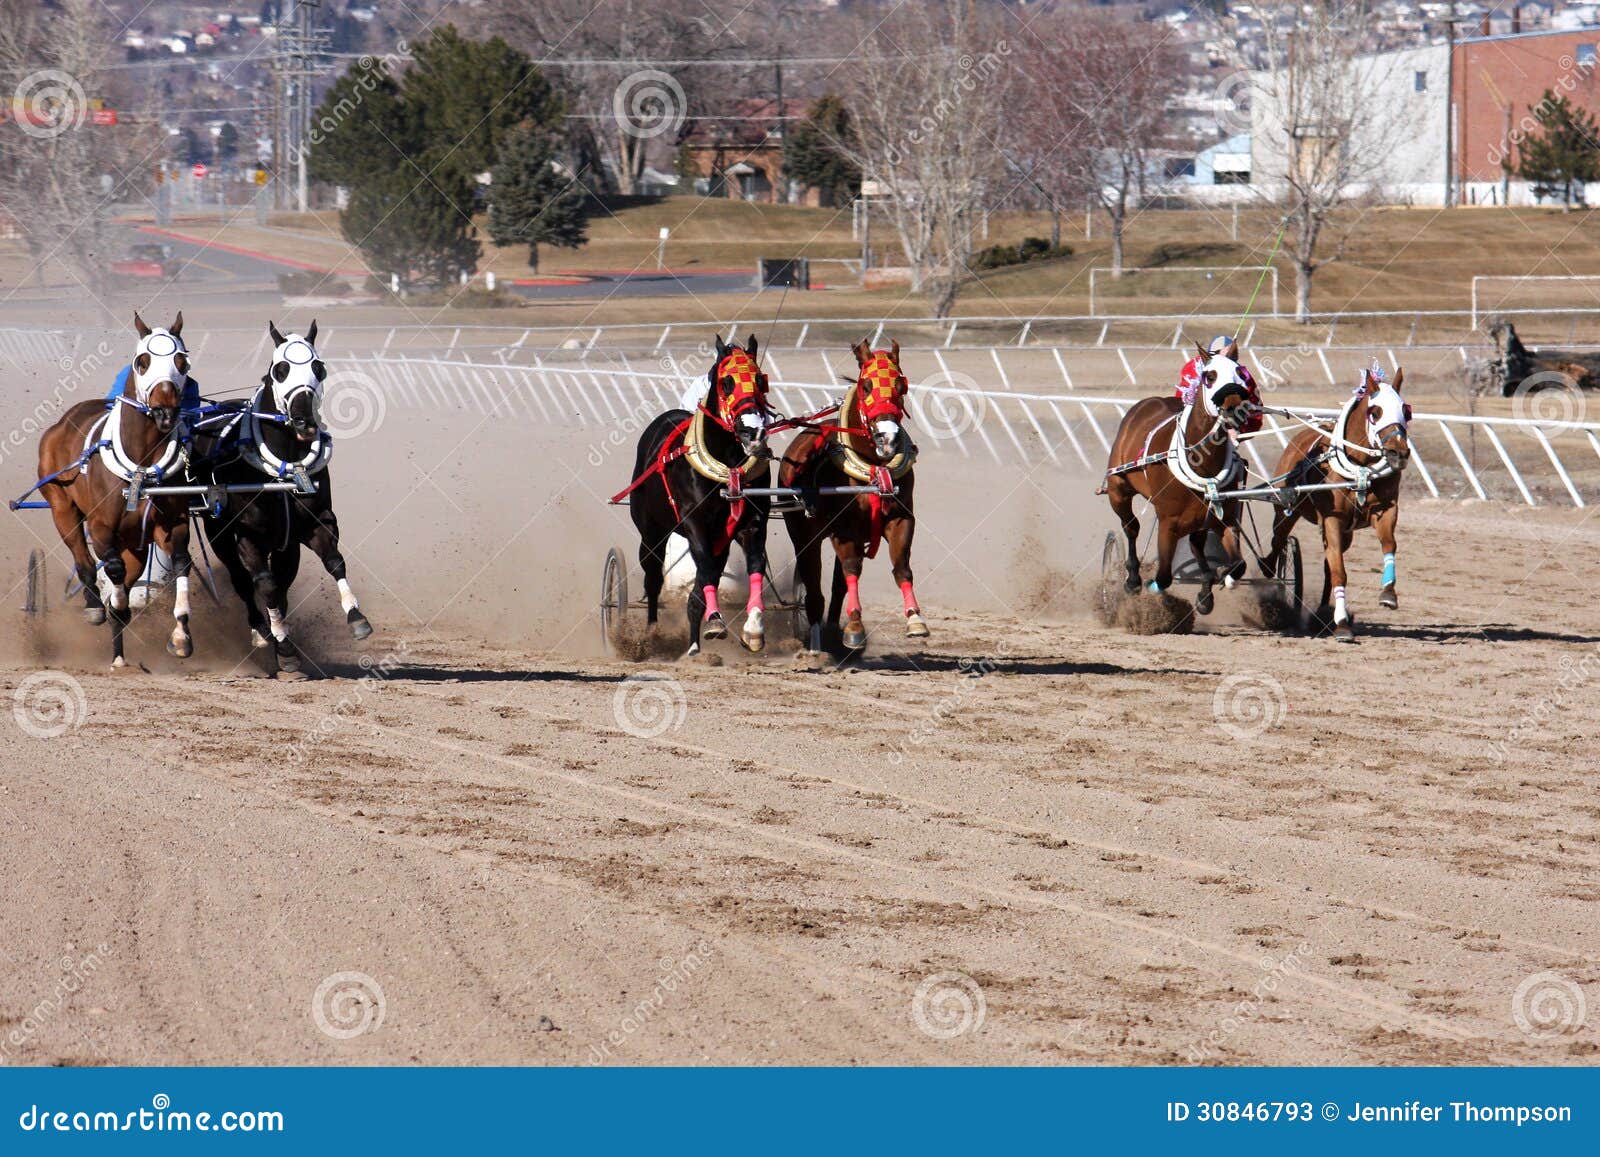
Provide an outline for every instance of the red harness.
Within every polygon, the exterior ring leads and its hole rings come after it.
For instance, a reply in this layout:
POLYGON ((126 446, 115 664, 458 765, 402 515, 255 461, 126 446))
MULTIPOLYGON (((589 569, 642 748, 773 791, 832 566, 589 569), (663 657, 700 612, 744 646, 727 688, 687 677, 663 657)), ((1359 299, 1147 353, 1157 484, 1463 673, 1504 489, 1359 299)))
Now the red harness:
MULTIPOLYGON (((735 348, 727 353, 712 372, 720 413, 715 413, 701 405, 698 410, 725 430, 733 432, 733 419, 747 406, 739 405, 742 399, 750 398, 755 406, 760 406, 762 376, 754 360, 744 350, 735 348)), ((626 487, 610 499, 610 504, 618 504, 653 477, 659 475, 676 523, 682 525, 682 515, 666 471, 667 466, 687 453, 686 436, 693 419, 692 415, 676 426, 664 440, 653 464, 626 487)), ((729 504, 729 516, 714 549, 719 555, 728 549, 745 511, 742 468, 730 467, 728 481, 725 487, 729 504)))

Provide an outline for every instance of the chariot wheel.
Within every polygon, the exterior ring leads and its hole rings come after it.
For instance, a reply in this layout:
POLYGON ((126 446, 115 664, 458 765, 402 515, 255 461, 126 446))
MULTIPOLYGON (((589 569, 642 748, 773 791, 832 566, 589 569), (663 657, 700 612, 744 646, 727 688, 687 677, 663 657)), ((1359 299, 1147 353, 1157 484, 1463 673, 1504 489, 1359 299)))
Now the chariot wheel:
POLYGON ((1297 623, 1303 621, 1305 610, 1303 595, 1304 580, 1302 555, 1297 537, 1291 534, 1279 559, 1275 579, 1282 601, 1293 610, 1297 623))
POLYGON ((1122 589, 1127 573, 1127 554, 1124 534, 1118 531, 1109 531, 1106 536, 1102 554, 1102 566, 1100 582, 1095 599, 1095 612, 1102 623, 1109 624, 1115 619, 1117 605, 1122 597, 1122 589))
POLYGON ((615 654, 615 636, 626 616, 628 607, 627 568, 620 550, 611 547, 606 554, 603 569, 599 614, 603 648, 606 655, 611 656, 615 654))
POLYGON ((23 613, 33 616, 42 616, 46 609, 47 600, 46 581, 46 565, 44 553, 38 549, 30 551, 28 557, 24 593, 23 613))

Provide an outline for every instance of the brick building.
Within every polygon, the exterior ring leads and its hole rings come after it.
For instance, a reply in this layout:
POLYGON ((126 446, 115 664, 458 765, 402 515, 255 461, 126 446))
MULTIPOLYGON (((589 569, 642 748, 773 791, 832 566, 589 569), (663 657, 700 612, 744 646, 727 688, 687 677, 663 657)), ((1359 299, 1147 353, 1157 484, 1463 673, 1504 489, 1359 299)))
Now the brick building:
MULTIPOLYGON (((697 120, 682 148, 695 177, 704 182, 707 195, 772 203, 819 204, 819 192, 813 188, 792 188, 783 171, 783 132, 786 121, 779 118, 777 102, 769 100, 750 100, 739 103, 728 115, 697 120)), ((787 123, 791 124, 806 114, 806 101, 784 101, 787 123)))

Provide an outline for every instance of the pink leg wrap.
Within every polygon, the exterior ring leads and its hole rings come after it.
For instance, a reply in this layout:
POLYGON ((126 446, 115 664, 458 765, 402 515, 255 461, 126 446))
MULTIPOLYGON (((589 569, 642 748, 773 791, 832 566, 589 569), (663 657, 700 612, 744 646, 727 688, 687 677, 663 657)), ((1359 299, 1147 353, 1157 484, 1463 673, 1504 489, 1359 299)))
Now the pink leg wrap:
POLYGON ((914 594, 912 582, 906 581, 899 584, 903 598, 906 614, 919 613, 920 609, 914 594))
POLYGON ((847 616, 851 616, 859 614, 861 610, 861 604, 858 592, 859 577, 846 574, 845 579, 847 590, 844 606, 844 611, 847 616))
POLYGON ((703 588, 703 595, 705 603, 705 612, 704 619, 720 613, 717 598, 717 587, 713 585, 708 585, 703 588))
POLYGON ((763 592, 764 576, 759 573, 749 575, 749 598, 747 604, 747 612, 761 612, 763 608, 763 592))

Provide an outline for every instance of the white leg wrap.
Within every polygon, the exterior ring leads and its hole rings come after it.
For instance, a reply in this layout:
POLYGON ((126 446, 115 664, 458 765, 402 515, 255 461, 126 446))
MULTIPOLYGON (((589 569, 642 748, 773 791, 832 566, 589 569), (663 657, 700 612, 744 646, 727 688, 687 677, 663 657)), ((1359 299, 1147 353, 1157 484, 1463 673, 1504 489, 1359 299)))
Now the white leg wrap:
POLYGON ((174 618, 188 617, 190 613, 189 590, 189 579, 185 577, 180 577, 174 580, 174 618))
POLYGON ((106 606, 114 606, 117 588, 106 575, 102 569, 97 576, 96 585, 102 601, 106 606))
POLYGON ((1334 587, 1333 595, 1334 599, 1334 623, 1343 624, 1349 621, 1346 597, 1346 587, 1334 587))
POLYGON ((280 642, 288 638, 285 617, 278 611, 273 609, 268 611, 269 624, 272 635, 280 642))
POLYGON ((338 586, 342 608, 348 615, 349 611, 358 607, 358 600, 350 584, 347 579, 339 579, 338 586))
POLYGON ((109 603, 112 608, 119 611, 126 610, 128 606, 128 593, 123 587, 112 584, 109 603))

